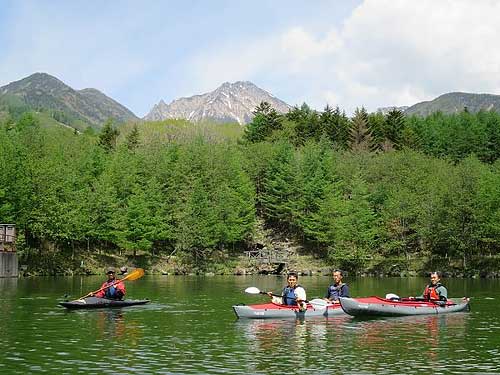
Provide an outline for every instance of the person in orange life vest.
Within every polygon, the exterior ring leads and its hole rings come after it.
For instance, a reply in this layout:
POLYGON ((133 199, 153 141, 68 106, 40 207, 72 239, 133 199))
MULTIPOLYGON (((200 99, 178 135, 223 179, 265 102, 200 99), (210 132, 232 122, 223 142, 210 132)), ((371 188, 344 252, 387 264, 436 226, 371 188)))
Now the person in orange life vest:
MULTIPOLYGON (((125 290, 125 286, 123 282, 118 282, 118 283, 103 290, 102 290, 95 294, 95 297, 119 300, 123 299, 126 292, 125 290)), ((102 284, 101 288, 105 288, 107 286, 116 282, 115 274, 116 274, 114 268, 108 268, 106 274, 109 279, 102 284)))
POLYGON ((442 301, 447 302, 447 290, 441 283, 441 273, 437 271, 430 274, 430 283, 426 286, 422 296, 419 298, 423 298, 424 300, 437 301, 442 301))

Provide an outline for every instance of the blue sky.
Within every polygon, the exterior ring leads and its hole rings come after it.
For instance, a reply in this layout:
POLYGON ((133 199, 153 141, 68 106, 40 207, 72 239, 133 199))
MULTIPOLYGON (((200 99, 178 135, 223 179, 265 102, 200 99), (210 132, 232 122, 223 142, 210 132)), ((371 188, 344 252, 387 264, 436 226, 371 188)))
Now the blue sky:
POLYGON ((95 87, 143 117, 160 98, 168 102, 177 98, 211 91, 226 81, 249 80, 292 105, 305 102, 320 110, 327 104, 340 106, 350 112, 357 106, 365 105, 370 111, 383 106, 412 104, 452 91, 500 93, 500 52, 495 51, 500 31, 500 2, 491 0, 334 0, 174 1, 0 1, 0 86, 37 72, 48 72, 76 89, 95 87))

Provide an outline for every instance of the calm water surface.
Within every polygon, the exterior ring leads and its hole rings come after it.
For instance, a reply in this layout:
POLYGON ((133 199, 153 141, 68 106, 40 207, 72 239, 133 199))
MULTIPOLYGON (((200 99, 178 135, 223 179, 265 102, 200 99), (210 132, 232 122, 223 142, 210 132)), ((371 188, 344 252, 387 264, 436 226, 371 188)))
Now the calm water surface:
MULTIPOLYGON (((141 279, 127 283, 127 295, 132 298, 149 298, 153 301, 150 305, 111 310, 68 311, 56 305, 68 293, 73 299, 99 287, 104 278, 97 277, 0 279, 0 374, 48 373, 53 374, 143 374, 228 373, 232 374, 275 373, 302 373, 306 374, 353 373, 407 374, 429 372, 438 374, 461 373, 500 373, 500 280, 445 280, 450 296, 472 296, 472 312, 448 315, 362 320, 344 316, 332 318, 314 318, 303 321, 285 320, 237 320, 231 308, 232 304, 265 302, 267 297, 246 295, 242 291, 249 286, 278 291, 285 283, 284 278, 268 276, 258 277, 210 277, 146 276, 141 279)), ((420 294, 427 279, 363 278, 349 281, 353 296, 383 295, 389 292, 405 295, 420 294)), ((323 295, 330 279, 325 277, 303 277, 299 281, 307 290, 309 299, 323 295)))

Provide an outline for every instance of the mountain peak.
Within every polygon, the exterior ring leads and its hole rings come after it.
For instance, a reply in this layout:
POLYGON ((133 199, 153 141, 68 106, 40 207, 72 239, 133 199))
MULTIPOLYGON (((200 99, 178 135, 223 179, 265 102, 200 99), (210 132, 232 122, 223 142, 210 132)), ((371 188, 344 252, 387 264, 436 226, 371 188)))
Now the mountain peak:
POLYGON ((276 110, 283 113, 288 111, 291 107, 287 104, 249 81, 237 81, 233 83, 229 82, 224 82, 217 88, 211 92, 186 98, 181 98, 173 101, 167 105, 162 100, 156 105, 151 110, 145 117, 145 120, 150 120, 157 121, 172 118, 180 118, 192 121, 201 121, 208 120, 222 123, 227 122, 237 122, 242 125, 251 121, 255 108, 263 101, 269 102, 276 110))
POLYGON ((14 96, 21 100, 28 108, 48 110, 51 113, 64 113, 64 118, 68 121, 67 125, 80 124, 84 123, 98 127, 109 118, 113 118, 120 122, 138 119, 133 113, 123 106, 96 89, 89 88, 79 91, 72 88, 57 78, 47 73, 41 72, 37 72, 20 80, 12 82, 0 88, 0 96, 14 96))
POLYGON ((60 80, 56 78, 56 77, 44 72, 36 72, 32 74, 20 80, 20 81, 29 80, 53 80, 61 82, 60 80))
POLYGON ((50 74, 41 72, 37 72, 26 77, 20 80, 12 82, 7 85, 0 88, 0 94, 4 94, 8 92, 21 90, 29 88, 29 87, 34 88, 41 90, 49 88, 53 90, 70 89, 70 87, 65 84, 60 80, 50 74))

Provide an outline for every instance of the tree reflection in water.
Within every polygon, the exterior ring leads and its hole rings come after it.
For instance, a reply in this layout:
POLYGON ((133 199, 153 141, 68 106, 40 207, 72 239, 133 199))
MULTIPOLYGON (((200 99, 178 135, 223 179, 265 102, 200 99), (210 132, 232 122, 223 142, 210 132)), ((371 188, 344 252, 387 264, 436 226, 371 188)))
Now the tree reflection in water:
POLYGON ((306 367, 322 369, 321 364, 329 363, 335 357, 346 358, 366 365, 366 368, 380 368, 381 362, 385 362, 383 366, 396 366, 403 352, 407 352, 419 362, 424 357, 425 366, 436 365, 446 359, 439 356, 444 344, 447 348, 449 344, 444 342, 452 330, 454 339, 465 339, 467 322, 470 314, 464 313, 458 314, 417 316, 398 318, 386 318, 365 320, 353 318, 349 316, 339 316, 325 319, 285 320, 245 319, 238 320, 235 324, 238 334, 244 337, 250 353, 259 358, 255 366, 254 371, 269 371, 278 365, 267 358, 262 358, 263 352, 267 356, 280 358, 280 366, 288 367, 299 361, 306 367))

